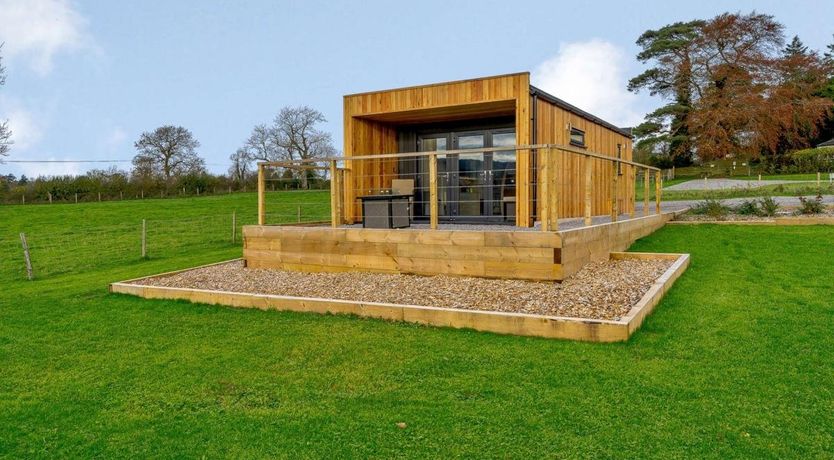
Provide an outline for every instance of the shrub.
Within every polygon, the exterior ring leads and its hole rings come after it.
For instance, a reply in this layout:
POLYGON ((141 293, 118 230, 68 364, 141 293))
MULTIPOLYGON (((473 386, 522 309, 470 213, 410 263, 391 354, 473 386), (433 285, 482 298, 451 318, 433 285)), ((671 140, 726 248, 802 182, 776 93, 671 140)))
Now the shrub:
POLYGON ((759 215, 766 217, 771 217, 775 216, 780 207, 777 201, 772 197, 765 197, 759 200, 759 215))
POLYGON ((757 201, 753 200, 746 200, 736 207, 735 212, 740 215, 746 215, 750 216, 759 215, 760 212, 757 201))
POLYGON ((801 204, 798 212, 805 215, 818 214, 825 212, 825 206, 822 201, 822 195, 817 195, 814 199, 808 198, 799 195, 799 199, 801 204))
POLYGON ((729 213, 730 209, 719 200, 712 198, 708 198, 703 201, 693 206, 691 212, 698 215, 705 215, 717 220, 723 219, 729 213))
POLYGON ((818 147, 796 151, 791 154, 791 158, 802 172, 813 172, 829 170, 834 164, 834 147, 818 147))

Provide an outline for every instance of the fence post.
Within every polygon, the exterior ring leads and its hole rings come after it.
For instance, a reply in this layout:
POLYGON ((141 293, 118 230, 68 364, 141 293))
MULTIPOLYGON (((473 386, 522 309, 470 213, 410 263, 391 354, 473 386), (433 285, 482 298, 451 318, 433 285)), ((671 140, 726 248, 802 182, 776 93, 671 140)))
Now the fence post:
POLYGON ((819 187, 821 184, 821 172, 818 171, 817 174, 817 186, 819 187))
POLYGON ((78 195, 79 194, 75 193, 75 202, 77 205, 78 201, 78 195))
MULTIPOLYGON (((337 162, 334 160, 330 160, 330 182, 331 204, 331 226, 335 228, 339 227, 341 223, 341 219, 339 207, 339 198, 340 190, 338 180, 338 175, 337 162)), ((306 175, 306 171, 301 171, 306 175)))
POLYGON ((25 194, 26 193, 22 194, 22 204, 25 205, 25 194))
POLYGON ((101 192, 98 192, 98 200, 100 203, 101 199, 101 192))
POLYGON ((593 165, 591 157, 586 155, 584 156, 585 176, 584 181, 585 179, 584 216, 584 225, 588 226, 592 225, 592 195, 593 191, 592 182, 592 173, 593 165))
POLYGON ((26 238, 25 233, 21 232, 20 237, 23 250, 25 263, 27 271, 27 276, 29 280, 33 280, 33 272, 30 255, 29 247, 26 238))
POLYGON ((258 167, 257 189, 258 197, 258 225, 265 225, 265 165, 259 162, 258 167))
POLYGON ((48 192, 48 199, 50 204, 52 204, 53 203, 52 196, 51 192, 48 192))
POLYGON ((120 200, 121 200, 125 199, 123 197, 123 191, 120 191, 120 200))
POLYGON ((438 228, 438 212, 437 167, 437 159, 436 154, 429 154, 429 182, 430 194, 429 192, 430 200, 430 227, 433 231, 438 228))
POLYGON ((618 197, 619 169, 619 163, 615 161, 611 162, 613 172, 611 182, 611 222, 617 222, 619 214, 618 197))
POLYGON ((541 164, 540 172, 539 185, 541 192, 542 203, 540 205, 540 217, 541 231, 546 232, 550 231, 550 173, 550 160, 549 149, 542 149, 539 153, 539 160, 541 164))
POLYGON ((144 191, 142 188, 140 191, 140 195, 141 199, 144 199, 144 191))
POLYGON ((299 204, 297 207, 297 223, 301 223, 302 219, 302 214, 301 207, 299 204))
POLYGON ((634 219, 636 211, 636 188, 637 172, 635 166, 629 164, 628 168, 629 172, 629 181, 631 192, 629 199, 629 217, 634 219))
POLYGON ((650 171, 647 167, 644 171, 644 193, 643 212, 644 216, 649 216, 649 206, 650 184, 650 171))
POLYGON ((662 180, 660 171, 655 171, 655 191, 656 197, 655 195, 656 207, 656 214, 661 214, 661 196, 662 180))
POLYGON ((141 245, 141 258, 143 259, 147 258, 146 247, 146 219, 142 219, 141 245))
POLYGON ((236 211, 233 211, 232 218, 232 232, 231 236, 232 244, 235 244, 236 240, 236 211))

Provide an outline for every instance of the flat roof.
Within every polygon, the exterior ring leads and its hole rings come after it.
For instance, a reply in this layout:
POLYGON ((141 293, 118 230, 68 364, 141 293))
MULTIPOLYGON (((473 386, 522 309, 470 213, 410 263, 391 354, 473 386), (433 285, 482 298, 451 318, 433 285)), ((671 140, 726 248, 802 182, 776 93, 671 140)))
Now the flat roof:
POLYGON ((539 97, 567 111, 612 130, 624 136, 631 138, 632 136, 630 128, 621 128, 573 105, 542 90, 530 84, 530 90, 531 94, 539 97))
MULTIPOLYGON (((624 136, 631 138, 632 136, 630 128, 621 128, 573 105, 530 84, 530 96, 537 96, 569 112, 607 128, 624 136)), ((522 75, 529 75, 530 71, 512 73, 457 80, 418 85, 407 86, 380 90, 370 91, 348 94, 343 96, 344 98, 377 93, 438 86, 489 79, 522 75)))

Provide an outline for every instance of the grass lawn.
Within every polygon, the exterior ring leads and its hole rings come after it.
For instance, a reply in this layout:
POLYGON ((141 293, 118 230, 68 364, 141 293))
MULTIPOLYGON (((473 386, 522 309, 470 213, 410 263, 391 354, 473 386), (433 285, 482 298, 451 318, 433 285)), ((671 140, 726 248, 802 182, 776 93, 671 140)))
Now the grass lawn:
MULTIPOLYGON (((3 279, 0 299, 0 457, 515 457, 735 458, 828 457, 834 449, 834 314, 832 274, 834 227, 708 226, 669 226, 635 244, 632 250, 691 252, 692 265, 633 338, 622 344, 594 344, 505 336, 346 317, 231 309, 107 294, 108 282, 237 257, 241 249, 231 245, 194 245, 164 257, 94 266, 84 271, 47 276, 34 282, 3 279)), ((59 207, 0 207, 0 229, 5 235, 23 224, 57 232, 69 224, 136 218, 144 208, 126 212, 92 204, 83 218, 62 216, 59 207)), ((192 206, 214 207, 204 199, 156 202, 159 219, 190 212, 192 206)), ((241 205, 255 205, 241 197, 241 205)))

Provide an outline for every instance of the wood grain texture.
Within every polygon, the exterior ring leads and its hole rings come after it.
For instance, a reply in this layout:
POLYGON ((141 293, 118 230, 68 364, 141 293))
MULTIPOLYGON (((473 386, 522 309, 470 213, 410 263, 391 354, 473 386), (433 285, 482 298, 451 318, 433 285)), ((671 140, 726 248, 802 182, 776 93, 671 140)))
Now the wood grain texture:
POLYGON ((243 233, 245 242, 243 255, 247 266, 255 268, 274 268, 305 271, 364 271, 429 275, 439 274, 550 281, 563 279, 559 262, 561 241, 558 234, 550 232, 514 231, 408 230, 310 227, 272 227, 246 226, 243 233))

